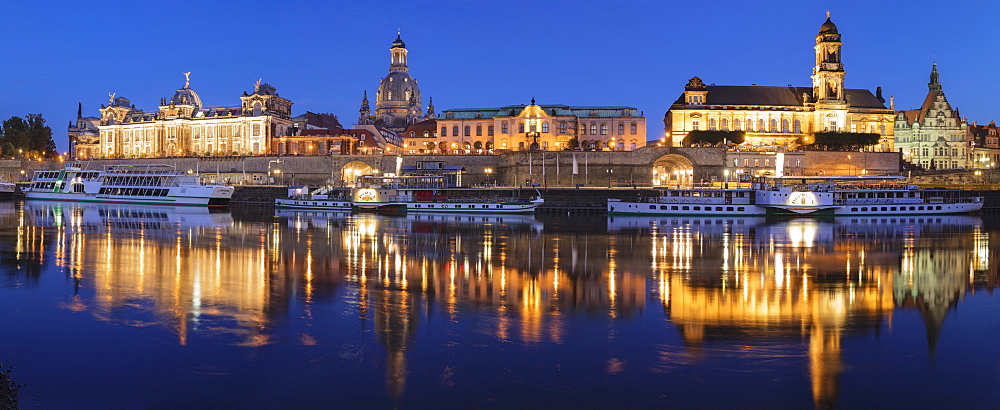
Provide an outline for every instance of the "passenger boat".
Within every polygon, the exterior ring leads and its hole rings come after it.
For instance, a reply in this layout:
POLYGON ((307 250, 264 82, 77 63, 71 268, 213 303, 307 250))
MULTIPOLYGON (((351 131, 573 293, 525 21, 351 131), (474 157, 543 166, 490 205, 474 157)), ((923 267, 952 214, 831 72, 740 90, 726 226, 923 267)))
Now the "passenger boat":
POLYGON ((659 197, 641 198, 637 201, 608 200, 608 215, 687 215, 710 216, 739 215, 816 215, 839 216, 865 215, 956 214, 974 212, 982 209, 983 197, 965 196, 958 190, 925 190, 906 183, 905 177, 886 176, 826 177, 782 176, 778 177, 765 177, 755 182, 736 184, 734 189, 716 184, 702 187, 663 189, 659 197))
POLYGON ((16 190, 16 186, 14 183, 7 181, 0 181, 0 199, 7 199, 12 198, 16 190))
POLYGON ((521 199, 517 189, 445 187, 445 178, 438 176, 418 176, 380 177, 368 176, 361 178, 357 185, 348 192, 340 191, 332 196, 328 187, 326 191, 318 190, 310 194, 292 196, 288 198, 276 199, 275 204, 278 208, 325 210, 348 210, 364 212, 412 213, 477 213, 488 214, 531 213, 544 202, 537 190, 538 195, 530 199, 521 199))
POLYGON ((103 170, 85 170, 78 164, 69 164, 63 170, 53 171, 35 171, 31 184, 22 189, 26 199, 119 203, 196 206, 226 206, 234 192, 233 186, 201 184, 196 176, 180 172, 167 164, 144 164, 112 165, 103 170))

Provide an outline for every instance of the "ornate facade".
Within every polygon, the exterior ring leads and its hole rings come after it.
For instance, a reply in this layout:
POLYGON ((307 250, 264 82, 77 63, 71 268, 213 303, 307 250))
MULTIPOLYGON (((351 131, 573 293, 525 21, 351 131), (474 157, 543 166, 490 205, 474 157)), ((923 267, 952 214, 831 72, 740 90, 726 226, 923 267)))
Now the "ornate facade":
POLYGON ((99 157, 100 143, 99 133, 100 117, 84 117, 82 114, 82 104, 79 104, 76 122, 70 121, 68 128, 69 147, 69 158, 75 159, 80 158, 82 159, 99 157))
POLYGON ((593 106, 537 105, 533 98, 530 105, 514 105, 495 108, 466 108, 445 110, 437 120, 438 132, 431 147, 426 138, 421 138, 426 146, 415 148, 407 145, 407 149, 428 149, 432 152, 461 153, 489 153, 495 150, 525 150, 535 148, 541 150, 560 150, 572 148, 571 141, 575 138, 579 147, 585 149, 612 150, 633 150, 646 145, 646 128, 645 119, 635 107, 621 106, 593 106))
POLYGON ((812 87, 774 86, 726 86, 706 85, 698 76, 690 79, 683 93, 667 112, 664 119, 666 133, 662 142, 679 147, 689 131, 703 130, 746 131, 745 144, 755 146, 773 145, 786 146, 793 144, 800 138, 814 132, 829 131, 872 132, 883 136, 876 150, 893 151, 893 109, 885 107, 885 102, 880 87, 874 95, 867 89, 844 89, 845 70, 841 58, 841 35, 829 16, 816 35, 815 62, 812 78, 812 87))
MULTIPOLYGON (((90 158, 109 158, 183 156, 266 155, 274 152, 273 142, 276 137, 290 135, 293 129, 291 114, 292 102, 279 96, 271 85, 257 81, 252 94, 244 92, 239 106, 205 107, 198 93, 192 90, 188 76, 184 86, 176 91, 170 99, 162 98, 158 111, 144 111, 135 108, 128 99, 111 94, 107 105, 102 104, 97 146, 87 152, 90 158)), ((83 146, 78 144, 78 150, 83 160, 83 146)))
POLYGON ((376 105, 375 114, 371 113, 369 101, 365 90, 359 114, 358 125, 373 125, 401 133, 410 125, 421 121, 427 118, 433 118, 433 101, 428 106, 428 113, 425 117, 418 81, 410 77, 408 65, 408 50, 398 34, 396 39, 392 44, 390 50, 391 58, 388 76, 380 80, 380 84, 376 96, 376 105))
POLYGON ((956 169, 971 167, 972 151, 968 145, 969 129, 965 119, 961 118, 958 111, 950 106, 940 84, 936 62, 932 68, 928 85, 929 91, 920 109, 899 111, 896 115, 895 130, 896 147, 902 154, 904 159, 925 169, 956 169))

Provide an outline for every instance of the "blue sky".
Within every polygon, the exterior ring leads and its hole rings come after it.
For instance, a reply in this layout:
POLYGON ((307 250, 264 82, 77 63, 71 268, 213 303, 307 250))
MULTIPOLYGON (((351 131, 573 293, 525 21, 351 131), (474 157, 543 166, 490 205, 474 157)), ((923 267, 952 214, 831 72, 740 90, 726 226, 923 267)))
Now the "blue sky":
POLYGON ((421 86, 425 105, 431 95, 439 112, 447 108, 496 106, 528 103, 533 96, 540 102, 576 105, 633 105, 646 114, 651 139, 662 133, 662 116, 693 75, 719 85, 810 85, 814 39, 828 9, 843 36, 847 88, 883 88, 885 96, 894 95, 897 109, 917 109, 924 98, 931 64, 937 60, 946 96, 971 121, 987 122, 1000 117, 1000 88, 997 79, 1000 4, 994 1, 945 2, 918 0, 904 2, 726 1, 688 2, 662 1, 386 1, 358 0, 346 2, 263 1, 147 2, 80 2, 76 1, 6 2, 0 8, 7 18, 0 28, 0 44, 7 53, 0 66, 0 118, 41 112, 49 122, 60 150, 66 150, 66 124, 76 116, 77 101, 83 103, 85 115, 95 116, 110 91, 129 98, 140 109, 151 110, 183 84, 183 72, 192 71, 191 85, 208 105, 235 105, 259 76, 294 102, 293 113, 332 112, 346 125, 356 122, 362 91, 373 93, 388 68, 390 45, 399 27, 408 48, 411 73, 421 86))

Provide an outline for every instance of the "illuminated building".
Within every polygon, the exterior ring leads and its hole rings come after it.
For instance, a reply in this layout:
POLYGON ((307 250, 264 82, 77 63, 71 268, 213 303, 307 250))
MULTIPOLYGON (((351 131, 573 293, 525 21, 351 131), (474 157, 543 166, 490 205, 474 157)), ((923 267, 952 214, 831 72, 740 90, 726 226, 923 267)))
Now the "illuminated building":
POLYGON ((882 136, 877 151, 893 151, 893 109, 885 107, 880 87, 874 95, 866 89, 848 89, 844 87, 845 70, 841 58, 841 35, 829 16, 816 37, 816 60, 812 77, 812 87, 776 86, 728 86, 706 85, 700 77, 694 77, 689 80, 682 95, 671 106, 664 117, 666 136, 673 146, 680 146, 689 132, 699 130, 744 131, 746 135, 744 144, 752 146, 788 146, 811 133, 826 131, 877 133, 882 136))
POLYGON ((965 119, 960 117, 958 110, 951 107, 942 89, 936 64, 934 62, 930 76, 927 94, 920 109, 899 111, 896 115, 895 126, 896 147, 903 155, 903 159, 927 169, 954 169, 970 167, 970 153, 967 132, 968 126, 965 119))
MULTIPOLYGON (((374 114, 371 113, 367 92, 363 95, 358 125, 372 125, 399 133, 403 132, 407 126, 421 121, 427 118, 424 114, 421 93, 417 81, 410 76, 408 65, 408 50, 398 34, 396 39, 392 44, 390 49, 391 59, 388 75, 380 80, 380 84, 376 96, 376 108, 374 114)), ((428 115, 433 117, 433 104, 428 105, 428 115)))
POLYGON ((489 153, 495 150, 525 150, 535 148, 541 150, 560 150, 571 148, 571 140, 576 140, 578 148, 603 150, 630 151, 646 145, 646 119, 634 107, 622 106, 573 106, 552 104, 538 105, 533 98, 530 105, 516 105, 488 108, 466 108, 445 110, 437 119, 438 132, 435 152, 460 154, 479 153, 489 153))
POLYGON ((78 107, 77 118, 75 122, 70 121, 68 128, 69 148, 69 157, 83 159, 99 157, 100 147, 99 129, 100 121, 100 117, 84 117, 82 114, 82 103, 78 107))
POLYGON ((974 121, 969 127, 969 133, 971 138, 972 162, 971 166, 977 168, 994 168, 1000 161, 1000 132, 998 132, 995 121, 991 121, 986 125, 979 125, 974 121))
POLYGON ((110 94, 108 106, 102 104, 99 131, 99 146, 92 158, 112 158, 190 156, 264 155, 273 153, 272 146, 273 139, 279 136, 290 135, 293 129, 290 113, 292 102, 279 96, 274 86, 256 81, 253 94, 242 93, 240 106, 206 107, 197 92, 190 88, 188 79, 182 88, 178 89, 170 99, 162 98, 158 111, 145 111, 135 108, 128 99, 110 94))

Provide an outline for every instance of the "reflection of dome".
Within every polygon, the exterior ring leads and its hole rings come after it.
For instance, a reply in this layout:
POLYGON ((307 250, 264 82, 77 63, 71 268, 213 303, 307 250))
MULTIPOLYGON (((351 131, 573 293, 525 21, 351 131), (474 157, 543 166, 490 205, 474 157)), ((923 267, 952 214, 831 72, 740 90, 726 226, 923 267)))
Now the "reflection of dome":
POLYGON ((202 107, 202 103, 199 95, 193 90, 189 88, 183 88, 177 90, 171 99, 169 104, 176 105, 193 105, 197 107, 202 107))
MULTIPOLYGON (((415 96, 417 105, 421 104, 420 92, 416 81, 411 78, 407 72, 391 72, 382 80, 378 89, 378 103, 386 102, 393 106, 407 106, 409 102, 409 96, 415 96), (393 102, 398 102, 398 104, 393 104, 393 102)), ((383 103, 377 106, 382 107, 383 103)))
POLYGON ((838 31, 837 26, 831 21, 829 17, 828 17, 824 24, 821 25, 819 32, 819 34, 839 34, 838 31))

